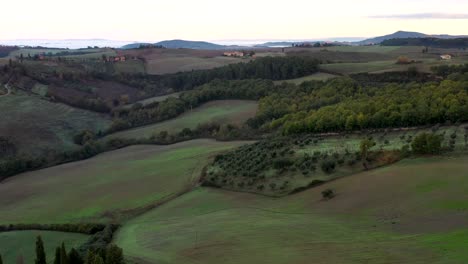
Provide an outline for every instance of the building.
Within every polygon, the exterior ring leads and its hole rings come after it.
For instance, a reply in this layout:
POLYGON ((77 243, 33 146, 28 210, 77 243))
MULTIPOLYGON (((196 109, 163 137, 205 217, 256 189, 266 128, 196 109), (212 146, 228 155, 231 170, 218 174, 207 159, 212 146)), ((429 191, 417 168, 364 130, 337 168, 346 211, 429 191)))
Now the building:
POLYGON ((439 57, 443 60, 451 60, 452 58, 452 56, 448 54, 444 55, 442 55, 439 57))

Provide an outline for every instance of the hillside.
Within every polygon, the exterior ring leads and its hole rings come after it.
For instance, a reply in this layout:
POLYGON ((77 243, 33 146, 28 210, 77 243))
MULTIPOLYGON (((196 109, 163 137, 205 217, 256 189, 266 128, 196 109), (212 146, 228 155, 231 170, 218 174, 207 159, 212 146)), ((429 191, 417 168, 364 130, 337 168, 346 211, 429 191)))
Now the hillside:
POLYGON ((445 34, 439 35, 430 35, 422 33, 417 32, 399 31, 395 32, 395 33, 368 39, 362 41, 356 42, 357 44, 362 45, 374 44, 378 44, 386 40, 394 39, 409 38, 435 38, 446 39, 459 38, 464 36, 454 36, 445 34))
POLYGON ((233 48, 243 48, 239 46, 229 46, 216 44, 204 41, 194 41, 175 39, 177 40, 168 40, 162 41, 155 43, 134 43, 126 45, 121 47, 123 49, 134 49, 139 47, 142 45, 152 44, 156 46, 161 46, 165 48, 172 49, 185 49, 208 50, 219 50, 233 48))
POLYGON ((215 154, 246 143, 241 141, 231 142, 218 142, 211 140, 195 140, 166 146, 142 145, 129 147, 99 155, 94 158, 21 174, 3 181, 0 185, 0 224, 19 223, 58 223, 97 222, 117 220, 147 206, 152 206, 176 196, 192 188, 198 181, 200 173, 204 166, 215 154))
POLYGON ((115 242, 125 249, 129 256, 141 263, 219 263, 220 259, 225 263, 268 263, 277 264, 322 263, 326 264, 345 263, 370 263, 374 264, 397 263, 439 264, 444 263, 463 263, 468 257, 465 247, 468 219, 466 197, 468 182, 466 177, 467 157, 412 159, 392 166, 347 177, 304 192, 279 199, 247 194, 200 188, 158 208, 127 222, 117 235, 115 242), (332 200, 323 200, 320 192, 328 188, 333 189, 337 195, 332 200))

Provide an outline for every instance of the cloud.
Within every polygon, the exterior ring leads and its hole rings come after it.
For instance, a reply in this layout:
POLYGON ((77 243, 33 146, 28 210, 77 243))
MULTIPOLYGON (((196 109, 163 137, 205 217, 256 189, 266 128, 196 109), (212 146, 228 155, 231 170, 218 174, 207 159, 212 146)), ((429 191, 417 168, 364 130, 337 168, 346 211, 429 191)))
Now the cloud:
POLYGON ((416 13, 412 14, 397 14, 383 15, 369 16, 369 18, 380 19, 468 19, 468 14, 463 14, 443 13, 416 13))

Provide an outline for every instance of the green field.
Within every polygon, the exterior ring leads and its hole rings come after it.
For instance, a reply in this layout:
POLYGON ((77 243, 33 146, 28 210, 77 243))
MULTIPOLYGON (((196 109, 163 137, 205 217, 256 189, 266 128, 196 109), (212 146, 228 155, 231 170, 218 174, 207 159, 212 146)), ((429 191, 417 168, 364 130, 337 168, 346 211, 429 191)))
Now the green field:
POLYGON ((210 69, 224 66, 229 64, 242 62, 246 61, 244 59, 227 57, 220 56, 214 57, 202 57, 186 55, 182 56, 178 55, 169 55, 164 57, 148 61, 146 66, 148 74, 167 74, 186 71, 199 70, 210 69))
POLYGON ((203 167, 214 154, 240 145, 246 142, 219 142, 207 140, 196 140, 165 146, 142 145, 129 147, 99 155, 94 158, 21 174, 3 181, 0 185, 0 224, 19 223, 36 223, 94 221, 114 220, 131 213, 135 209, 139 209, 157 204, 191 188, 197 181, 203 167))
POLYGON ((40 54, 46 54, 50 53, 54 54, 64 52, 77 52, 84 53, 79 55, 75 55, 63 56, 66 57, 73 57, 84 56, 81 58, 92 58, 90 57, 97 58, 103 55, 101 54, 111 55, 111 56, 116 54, 116 53, 109 49, 82 49, 78 50, 58 49, 37 49, 25 48, 21 48, 21 49, 11 52, 9 56, 10 58, 14 58, 23 54, 24 58, 28 56, 28 54, 32 56, 40 54))
POLYGON ((161 102, 169 98, 178 98, 181 93, 182 92, 177 92, 175 93, 168 94, 166 95, 153 97, 138 101, 133 104, 125 105, 124 108, 131 108, 133 105, 138 103, 143 105, 143 106, 156 102, 161 102))
POLYGON ((53 263, 55 252, 55 248, 64 242, 67 250, 69 250, 72 246, 76 248, 87 241, 88 236, 82 234, 46 231, 34 231, 20 231, 4 232, 0 233, 0 253, 3 259, 3 263, 8 264, 18 263, 16 261, 19 255, 22 255, 24 259, 24 263, 34 263, 35 255, 35 246, 36 238, 39 234, 44 242, 45 250, 48 263, 53 263))
POLYGON ((468 157, 438 157, 406 160, 395 165, 347 177, 298 194, 277 199, 247 194, 200 188, 126 223, 118 233, 115 242, 125 250, 127 256, 137 259, 142 263, 256 263, 417 263, 464 263, 468 258, 466 247, 468 213, 466 204, 468 189, 468 157), (332 188, 338 195, 331 200, 323 202, 320 192, 326 188, 332 188))
POLYGON ((114 68, 117 73, 142 73, 142 74, 146 73, 146 71, 145 66, 143 62, 139 60, 128 60, 124 62, 114 63, 114 68))
POLYGON ((288 83, 292 83, 298 85, 302 84, 303 82, 310 81, 325 81, 339 76, 331 74, 320 72, 311 75, 295 79, 285 80, 279 81, 275 81, 275 84, 280 84, 284 82, 288 83))
POLYGON ((0 98, 0 113, 2 113, 2 117, 0 121, 0 135, 9 135, 18 147, 20 152, 31 154, 41 154, 45 149, 61 151, 73 149, 77 146, 71 141, 76 133, 85 129, 89 129, 94 131, 105 130, 110 124, 110 120, 103 115, 69 106, 64 104, 51 102, 34 95, 28 95, 21 91, 17 91, 12 94, 0 98))
POLYGON ((112 134, 103 139, 114 138, 128 138, 132 139, 143 138, 148 138, 162 131, 166 131, 170 133, 177 133, 186 128, 195 129, 199 124, 203 124, 211 122, 217 122, 221 124, 241 124, 250 118, 255 116, 258 105, 256 101, 234 100, 221 100, 217 101, 212 101, 183 114, 176 118, 155 124, 119 132, 112 134))

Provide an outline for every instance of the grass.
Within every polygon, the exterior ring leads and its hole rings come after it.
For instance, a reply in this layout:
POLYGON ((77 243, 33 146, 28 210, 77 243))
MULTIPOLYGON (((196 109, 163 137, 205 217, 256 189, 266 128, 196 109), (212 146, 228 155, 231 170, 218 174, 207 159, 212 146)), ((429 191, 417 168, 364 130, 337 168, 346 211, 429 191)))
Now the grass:
MULTIPOLYGON (((14 94, 0 98, 0 112, 3 113, 0 123, 0 135, 7 135, 12 138, 19 148, 20 152, 27 153, 32 155, 41 153, 46 149, 61 151, 73 149, 76 147, 72 140, 74 135, 79 131, 86 129, 90 129, 96 131, 105 129, 110 125, 110 121, 103 115, 88 111, 71 107, 60 103, 54 103, 33 95, 28 95, 17 90, 14 94)), ((43 87, 38 87, 37 92, 43 91, 43 87)))
POLYGON ((45 169, 21 174, 6 180, 0 184, 0 224, 19 223, 35 223, 95 221, 115 220, 126 215, 134 209, 152 205, 174 196, 190 187, 197 181, 203 167, 214 154, 244 144, 244 142, 218 142, 211 140, 194 140, 167 146, 134 146, 102 154, 90 159, 66 164, 45 169))
POLYGON ((167 74, 186 71, 199 70, 210 69, 224 66, 229 64, 242 62, 247 61, 239 58, 223 57, 223 56, 204 58, 205 57, 183 56, 184 57, 176 56, 168 56, 159 59, 151 60, 147 61, 147 72, 150 74, 167 74))
POLYGON ((139 60, 127 60, 129 61, 114 63, 114 69, 115 69, 117 73, 142 73, 142 74, 146 73, 146 71, 145 66, 143 62, 139 60))
POLYGON ((127 222, 117 234, 115 242, 125 250, 127 256, 133 257, 141 263, 236 263, 429 263, 465 263, 468 259, 465 248, 468 222, 467 211, 462 212, 451 209, 434 207, 438 202, 449 201, 455 197, 467 200, 468 176, 468 156, 409 159, 392 166, 362 173, 334 181, 322 186, 298 194, 277 199, 243 193, 226 192, 220 190, 200 188, 147 213, 127 222), (442 178, 449 183, 434 187, 430 193, 421 194, 416 188, 442 178), (338 196, 328 201, 322 201, 320 192, 327 188, 333 189, 338 196))
POLYGON ((47 54, 51 53, 54 54, 64 52, 80 52, 84 54, 79 55, 75 55, 65 56, 63 57, 83 56, 83 58, 97 57, 102 55, 102 53, 107 52, 106 54, 111 55, 115 55, 115 52, 111 52, 110 53, 108 49, 83 49, 77 50, 57 49, 41 49, 21 48, 23 49, 16 50, 10 53, 9 57, 14 58, 23 54, 24 58, 28 56, 28 54, 32 56, 42 54, 47 54), (95 53, 94 55, 92 54, 95 53), (95 55, 98 54, 100 55, 95 55))
MULTIPOLYGON (((237 165, 234 161, 214 163, 207 168, 208 175, 207 180, 215 183, 224 189, 257 193, 274 196, 283 196, 298 188, 303 188, 315 181, 329 181, 352 175, 365 170, 362 162, 356 160, 356 153, 360 153, 360 142, 368 136, 371 136, 376 144, 370 151, 387 150, 385 151, 401 150, 403 146, 409 145, 413 138, 424 132, 433 133, 430 128, 421 129, 380 132, 368 134, 330 135, 323 137, 303 136, 294 143, 287 143, 289 149, 295 151, 290 155, 283 156, 296 163, 286 169, 275 169, 271 163, 258 169, 258 162, 252 165, 249 161, 264 153, 271 155, 268 151, 257 151, 254 147, 252 150, 234 154, 237 165), (330 159, 336 161, 336 169, 331 173, 327 173, 322 170, 321 165, 324 161, 330 159), (244 168, 253 168, 258 170, 254 178, 245 173, 244 168), (316 160, 309 163, 301 161, 306 155, 310 157, 316 156, 316 160), (233 166, 226 166, 228 164, 233 166)), ((442 146, 447 149, 449 148, 451 135, 456 133, 455 145, 452 153, 464 153, 468 149, 464 139, 465 132, 463 124, 459 126, 443 126, 437 130, 436 134, 445 134, 442 146)), ((375 160, 367 165, 371 168, 387 165, 399 159, 399 154, 389 153, 378 155, 375 160)), ((432 187, 433 186, 421 186, 421 192, 432 187)), ((442 184, 436 182, 432 184, 442 184)), ((276 153, 280 153, 279 149, 276 153)))
POLYGON ((320 66, 322 69, 343 74, 350 74, 367 72, 372 73, 372 72, 393 71, 405 71, 410 67, 415 65, 399 65, 395 63, 396 59, 395 60, 377 61, 372 62, 354 63, 340 63, 324 64, 320 66))
POLYGON ((172 97, 178 98, 181 93, 182 92, 175 92, 177 93, 173 93, 166 95, 153 97, 138 101, 133 104, 125 105, 124 107, 127 108, 131 108, 134 104, 139 103, 143 105, 143 106, 146 105, 150 104, 154 102, 160 102, 172 97))
POLYGON ((72 246, 76 248, 87 241, 88 236, 82 234, 47 231, 16 231, 0 233, 0 253, 5 264, 16 263, 17 257, 22 254, 25 263, 34 263, 35 255, 35 246, 36 238, 39 234, 44 241, 45 251, 48 263, 52 263, 55 255, 55 248, 64 242, 67 250, 69 250, 72 246))
POLYGON ((279 84, 283 82, 292 83, 298 85, 302 84, 303 82, 312 81, 325 81, 338 76, 336 75, 320 72, 311 75, 299 78, 287 80, 277 81, 274 82, 277 84, 279 84))
POLYGON ((124 131, 115 133, 104 138, 148 138, 162 131, 166 131, 170 133, 177 133, 186 128, 194 129, 200 124, 212 122, 217 122, 223 124, 241 124, 255 115, 258 105, 256 101, 234 100, 221 100, 217 101, 212 101, 190 111, 185 113, 178 117, 167 121, 158 123, 151 125, 124 131))

